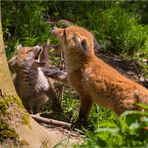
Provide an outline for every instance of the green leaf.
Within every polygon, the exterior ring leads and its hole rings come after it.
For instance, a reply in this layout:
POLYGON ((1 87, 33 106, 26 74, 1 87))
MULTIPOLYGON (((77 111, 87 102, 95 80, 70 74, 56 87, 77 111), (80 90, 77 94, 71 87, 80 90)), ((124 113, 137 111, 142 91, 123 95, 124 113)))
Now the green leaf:
POLYGON ((146 104, 139 103, 137 104, 136 105, 146 110, 148 110, 148 105, 146 104))

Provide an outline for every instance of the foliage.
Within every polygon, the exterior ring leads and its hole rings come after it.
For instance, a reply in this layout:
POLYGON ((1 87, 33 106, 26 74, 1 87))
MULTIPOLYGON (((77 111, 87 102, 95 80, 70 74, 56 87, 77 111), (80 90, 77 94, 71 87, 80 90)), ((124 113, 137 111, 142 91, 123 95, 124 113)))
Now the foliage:
POLYGON ((147 112, 133 111, 127 111, 123 113, 120 117, 117 117, 115 114, 114 117, 112 120, 103 120, 98 124, 96 124, 94 131, 90 131, 86 133, 87 136, 86 143, 81 146, 84 147, 147 147, 148 145, 148 141, 147 136, 148 138, 148 133, 146 129, 147 126, 148 128, 148 105, 139 104, 141 105, 138 105, 147 110, 147 112))
POLYGON ((66 113, 70 116, 68 117, 72 120, 71 121, 77 120, 76 119, 78 116, 79 108, 80 104, 80 100, 79 100, 75 98, 74 97, 73 90, 66 88, 65 87, 64 94, 63 103, 62 101, 63 105, 63 106, 65 113, 66 113))
POLYGON ((11 52, 15 50, 15 46, 14 45, 20 44, 20 43, 27 46, 33 46, 39 44, 43 44, 50 36, 50 31, 49 33, 50 28, 49 24, 43 20, 42 14, 46 9, 47 8, 42 6, 40 1, 35 2, 29 1, 31 2, 27 1, 3 1, 2 4, 2 11, 3 27, 4 35, 5 45, 7 45, 7 55, 11 54, 11 52))
POLYGON ((105 34, 111 39, 109 39, 111 46, 107 47, 108 49, 113 50, 118 53, 123 52, 123 51, 126 52, 134 54, 133 53, 133 52, 138 50, 142 47, 145 42, 146 38, 146 35, 148 35, 147 29, 145 28, 141 25, 137 24, 138 19, 135 15, 134 17, 132 16, 123 9, 117 6, 109 9, 104 13, 104 20, 106 23, 106 29, 105 34))
POLYGON ((88 126, 91 131, 94 131, 96 127, 96 123, 98 123, 102 121, 107 120, 109 121, 113 119, 113 113, 111 112, 112 111, 103 107, 101 107, 95 104, 96 105, 92 105, 94 106, 92 107, 89 119, 89 125, 88 126))
POLYGON ((140 15, 143 9, 142 8, 147 6, 147 2, 143 2, 143 5, 136 2, 131 3, 126 1, 118 1, 114 2, 110 1, 97 1, 93 2, 89 1, 85 2, 74 2, 66 1, 62 3, 58 1, 50 2, 45 2, 39 1, 35 2, 23 1, 24 2, 16 1, 6 1, 2 3, 2 11, 3 21, 5 40, 9 41, 13 39, 13 42, 19 40, 19 42, 29 46, 34 45, 40 43, 40 44, 44 43, 47 38, 51 37, 49 30, 50 30, 50 26, 43 18, 53 21, 57 20, 61 18, 66 18, 73 21, 77 24, 84 26, 92 31, 96 36, 101 45, 102 50, 108 50, 117 53, 128 52, 133 54, 136 51, 141 50, 141 52, 145 51, 148 47, 146 43, 148 39, 147 40, 148 32, 147 25, 143 25, 139 24, 141 17, 140 15))
POLYGON ((96 8, 91 8, 94 9, 90 11, 86 11, 87 19, 82 20, 79 24, 91 29, 94 33, 101 45, 101 49, 109 51, 120 54, 123 53, 128 53, 134 55, 136 51, 146 52, 148 47, 146 44, 147 40, 148 32, 147 25, 143 25, 139 24, 140 16, 139 14, 131 12, 131 11, 122 7, 118 4, 113 5, 109 8, 105 10, 101 11, 97 9, 99 4, 98 5, 97 3, 96 8))

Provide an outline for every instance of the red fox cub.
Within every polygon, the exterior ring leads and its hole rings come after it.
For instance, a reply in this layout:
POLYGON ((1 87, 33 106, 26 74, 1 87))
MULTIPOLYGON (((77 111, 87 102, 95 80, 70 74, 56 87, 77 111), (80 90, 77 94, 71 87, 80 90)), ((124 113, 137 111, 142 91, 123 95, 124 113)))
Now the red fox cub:
POLYGON ((36 46, 34 47, 21 47, 18 51, 16 55, 9 60, 9 65, 10 69, 14 72, 13 79, 16 90, 19 96, 22 100, 22 102, 25 108, 31 113, 37 113, 42 106, 50 99, 52 104, 51 106, 53 110, 60 111, 62 111, 62 109, 59 101, 54 90, 52 85, 51 80, 47 79, 41 69, 45 67, 48 68, 48 46, 45 46, 45 49, 40 46, 36 46))
POLYGON ((93 102, 97 103, 97 104, 111 109, 119 115, 126 110, 134 110, 139 108, 134 103, 148 103, 148 90, 142 86, 131 80, 123 76, 114 69, 95 56, 94 51, 94 45, 93 36, 90 32, 83 28, 76 26, 70 26, 66 28, 53 28, 53 34, 60 40, 63 47, 66 69, 68 77, 69 84, 77 91, 81 98, 81 103, 78 122, 85 122, 87 119, 93 102))

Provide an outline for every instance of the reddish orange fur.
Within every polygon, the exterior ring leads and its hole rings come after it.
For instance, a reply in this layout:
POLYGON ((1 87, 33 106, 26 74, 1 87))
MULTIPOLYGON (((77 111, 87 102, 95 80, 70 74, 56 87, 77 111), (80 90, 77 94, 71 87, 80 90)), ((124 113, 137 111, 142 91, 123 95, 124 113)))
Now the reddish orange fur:
POLYGON ((79 120, 87 120, 93 102, 97 103, 97 104, 111 109, 119 115, 125 110, 129 110, 138 109, 135 103, 148 103, 148 90, 142 86, 131 80, 123 76, 118 72, 114 69, 95 56, 93 48, 94 48, 93 36, 90 32, 83 28, 76 26, 71 26, 64 29, 60 28, 56 28, 53 32, 61 41, 63 46, 65 59, 66 68, 68 73, 68 80, 70 84, 79 94, 81 98, 81 105, 79 115, 79 120), (78 45, 74 39, 75 34, 79 38, 80 42, 85 40, 88 46, 87 51, 87 55, 84 54, 82 47, 78 45))

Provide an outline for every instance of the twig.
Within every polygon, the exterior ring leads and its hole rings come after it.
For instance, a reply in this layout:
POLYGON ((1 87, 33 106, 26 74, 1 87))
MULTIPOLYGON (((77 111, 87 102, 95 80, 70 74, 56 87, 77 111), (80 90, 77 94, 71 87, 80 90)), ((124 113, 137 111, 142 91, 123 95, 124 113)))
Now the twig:
POLYGON ((70 129, 71 125, 70 123, 65 122, 52 119, 48 119, 40 116, 38 115, 29 115, 38 122, 40 123, 44 123, 50 125, 52 125, 65 128, 68 129, 70 129))

